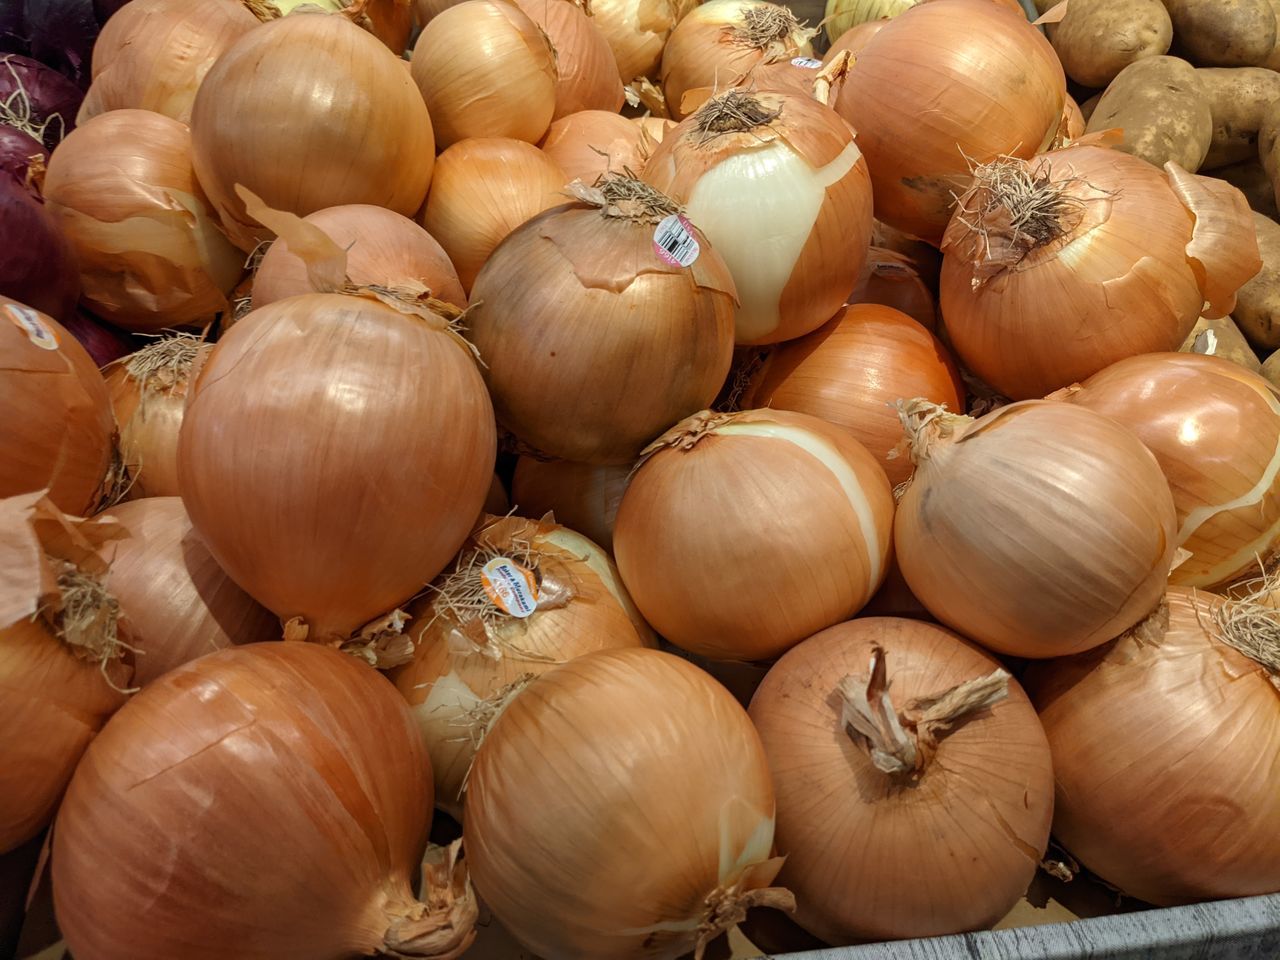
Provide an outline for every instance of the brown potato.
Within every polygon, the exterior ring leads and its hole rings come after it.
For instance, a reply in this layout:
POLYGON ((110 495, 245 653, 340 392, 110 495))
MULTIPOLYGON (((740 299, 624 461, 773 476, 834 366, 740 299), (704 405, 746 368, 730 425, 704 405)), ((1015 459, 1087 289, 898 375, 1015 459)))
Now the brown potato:
POLYGON ((1208 99, 1203 93, 1196 70, 1183 59, 1159 55, 1138 61, 1123 69, 1107 88, 1088 121, 1087 131, 1091 133, 1116 128, 1124 129, 1123 150, 1160 167, 1171 160, 1191 172, 1197 172, 1207 155, 1213 138, 1213 120, 1208 99))
POLYGON ((1236 363, 1254 372, 1261 372, 1261 362, 1238 328, 1229 317, 1212 320, 1201 318, 1179 350, 1186 353, 1199 353, 1211 355, 1236 363))
POLYGON ((1264 112, 1260 126, 1258 140, 1259 160, 1271 183, 1277 206, 1280 206, 1280 101, 1269 104, 1264 112))
POLYGON ((1211 175, 1232 184, 1244 194, 1251 208, 1262 215, 1274 219, 1280 219, 1280 208, 1277 207, 1275 193, 1272 183, 1261 163, 1256 157, 1246 161, 1214 170, 1211 175))
POLYGON ((1263 270, 1239 289, 1233 317, 1246 339, 1262 352, 1270 352, 1280 348, 1280 224, 1255 212, 1254 218, 1259 250, 1263 261, 1263 270))
POLYGON ((1280 99, 1280 73, 1260 67, 1203 68, 1196 71, 1204 94, 1208 98, 1213 119, 1213 140, 1202 169, 1211 170, 1258 156, 1258 133, 1270 105, 1280 99))
POLYGON ((1048 25, 1047 32, 1068 76, 1078 83, 1091 88, 1105 88, 1127 65, 1142 59, 1167 53, 1173 37, 1173 28, 1168 12, 1159 0, 1070 0, 1065 17, 1060 23, 1048 25))
POLYGON ((1223 67, 1256 66, 1267 63, 1277 43, 1277 18, 1269 0, 1165 0, 1180 47, 1191 61, 1202 67, 1219 66, 1223 67))

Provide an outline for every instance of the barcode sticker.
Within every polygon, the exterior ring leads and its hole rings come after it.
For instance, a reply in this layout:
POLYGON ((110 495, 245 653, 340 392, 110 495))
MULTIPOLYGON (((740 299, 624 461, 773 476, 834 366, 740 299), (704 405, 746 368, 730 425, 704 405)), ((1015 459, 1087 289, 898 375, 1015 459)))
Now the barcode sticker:
POLYGON ((792 65, 803 68, 812 69, 818 69, 822 67, 822 61, 817 59, 802 57, 796 57, 791 60, 792 65))
POLYGON ((695 262, 700 252, 698 241, 694 238, 692 224, 682 215, 672 214, 660 222, 656 227, 653 239, 654 250, 658 257, 668 264, 684 267, 688 267, 695 262))
POLYGON ((537 609, 538 597, 536 579, 531 571, 509 558, 497 557, 484 564, 481 573, 481 583, 493 604, 509 615, 521 619, 529 617, 537 609))
POLYGON ((37 312, 20 304, 12 303, 6 304, 4 308, 10 319, 17 327, 25 332, 32 343, 42 349, 51 351, 59 349, 59 343, 55 334, 43 321, 37 312))

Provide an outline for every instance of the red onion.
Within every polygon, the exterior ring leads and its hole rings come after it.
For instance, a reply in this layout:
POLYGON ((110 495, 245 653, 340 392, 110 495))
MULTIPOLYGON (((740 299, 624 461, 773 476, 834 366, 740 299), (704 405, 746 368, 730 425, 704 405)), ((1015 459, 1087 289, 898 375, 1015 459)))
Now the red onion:
POLYGON ((47 211, 42 201, 17 180, 10 177, 0 177, 0 293, 48 315, 61 322, 71 317, 79 295, 79 279, 71 249, 66 239, 47 211))
POLYGON ((43 139, 45 146, 52 150, 73 128, 84 94, 75 84, 49 66, 24 56, 9 54, 0 57, 0 106, 0 123, 18 127, 43 139))
POLYGON ((146 344, 135 340, 128 334, 96 318, 82 309, 77 309, 71 313, 62 324, 86 350, 100 368, 135 351, 146 344))
POLYGON ((24 0, 24 19, 32 57, 56 70, 83 87, 89 85, 92 48, 99 31, 99 24, 94 11, 92 0, 24 0))
POLYGON ((0 173, 9 175, 21 183, 26 184, 30 158, 35 155, 39 155, 47 162, 48 152, 42 144, 25 132, 11 126, 0 124, 0 173))

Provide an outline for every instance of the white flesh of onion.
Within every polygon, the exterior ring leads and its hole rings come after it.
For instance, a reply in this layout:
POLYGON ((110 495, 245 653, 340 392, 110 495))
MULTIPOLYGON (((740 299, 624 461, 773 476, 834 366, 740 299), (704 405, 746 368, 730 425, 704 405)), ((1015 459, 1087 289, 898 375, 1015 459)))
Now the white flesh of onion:
POLYGON ((539 538, 544 542, 552 544, 582 560, 599 579, 612 596, 622 607, 633 621, 641 622, 643 618, 625 590, 602 549, 587 538, 567 528, 561 527, 539 538))

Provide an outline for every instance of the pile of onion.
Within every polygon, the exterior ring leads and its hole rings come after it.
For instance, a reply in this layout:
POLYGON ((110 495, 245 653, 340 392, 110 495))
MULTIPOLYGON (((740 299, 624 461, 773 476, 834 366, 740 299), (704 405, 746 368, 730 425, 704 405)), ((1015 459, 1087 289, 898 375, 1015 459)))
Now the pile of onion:
POLYGON ((247 216, 234 186, 240 183, 274 207, 303 216, 328 207, 362 203, 383 206, 409 217, 420 208, 431 179, 435 148, 431 118, 402 62, 375 38, 340 15, 297 14, 256 27, 233 44, 217 61, 200 86, 191 117, 195 170, 231 240, 246 251, 271 234, 247 216))
POLYGON ((512 484, 512 503, 521 516, 537 518, 551 512, 556 520, 612 553, 614 520, 632 469, 632 464, 595 465, 561 461, 544 461, 529 457, 520 457, 516 464, 512 484))
POLYGON ((679 647, 713 659, 762 660, 775 657, 812 634, 855 615, 881 586, 890 552, 894 505, 889 483, 874 457, 844 430, 808 415, 774 410, 753 410, 735 414, 699 413, 671 429, 647 450, 624 495, 615 521, 614 552, 625 583, 642 614, 660 635, 679 647))
POLYGON ((627 169, 638 175, 642 171, 648 155, 645 149, 645 131, 639 124, 615 113, 599 110, 585 110, 559 118, 552 123, 540 146, 543 152, 562 170, 565 184, 578 179, 589 185, 606 172, 621 172, 627 169))
POLYGON ((939 242, 951 216, 953 197, 968 186, 969 163, 985 163, 1002 156, 1029 157, 1051 144, 1059 128, 1066 93, 1064 72, 1049 41, 1022 14, 986 0, 948 0, 917 5, 889 22, 858 57, 835 106, 856 130, 872 174, 877 218, 929 242, 939 242))
POLYGON ((942 627, 907 619, 869 618, 833 626, 788 652, 769 672, 751 702, 750 715, 762 738, 777 792, 777 849, 786 860, 778 882, 797 895, 796 920, 806 929, 832 945, 950 934, 992 927, 1023 896, 1048 845, 1054 785, 1049 746, 1031 701, 995 658, 942 627))
POLYGON ((862 274, 849 299, 850 304, 878 304, 892 308, 906 314, 931 332, 936 332, 938 324, 938 312, 934 293, 920 273, 918 265, 899 253, 872 245, 862 274))
POLYGON ((673 959, 703 948, 756 905, 793 905, 786 891, 769 887, 782 862, 772 858, 774 799, 765 754, 745 712, 717 682, 695 666, 668 654, 644 649, 603 652, 580 657, 533 680, 506 709, 483 741, 470 776, 465 809, 464 842, 477 892, 521 945, 541 956, 673 959))
POLYGON ((225 239, 192 168, 192 140, 187 127, 176 120, 144 110, 114 110, 78 127, 51 156, 44 186, 47 207, 71 243, 78 260, 85 304, 110 322, 130 330, 153 331, 167 327, 207 323, 227 308, 226 296, 243 273, 243 255, 225 239))
POLYGON ((625 98, 616 60, 607 40, 591 16, 589 0, 513 0, 545 35, 552 49, 556 75, 554 119, 585 110, 600 110, 616 112, 622 108, 625 98))
POLYGON ((553 522, 485 516, 449 568, 407 612, 415 619, 408 633, 414 645, 414 660, 394 674, 394 682, 413 708, 431 759, 437 806, 461 820, 463 793, 475 752, 496 716, 528 680, 576 657, 601 650, 656 645, 653 635, 635 608, 607 554, 583 536, 553 522))
POLYGON ((31 135, 51 151, 74 127, 84 94, 77 85, 50 67, 30 58, 14 54, 2 54, 0 58, 0 124, 13 127, 31 135))
POLYGON ((708 405, 715 396, 730 366, 733 334, 733 282, 723 260, 669 198, 626 176, 611 176, 595 188, 580 187, 581 202, 549 211, 515 230, 486 263, 472 289, 473 306, 467 318, 468 338, 478 347, 499 421, 525 444, 552 457, 599 464, 632 462, 642 447, 676 421, 708 405))
POLYGON ((662 59, 664 48, 673 29, 688 12, 697 6, 697 0, 592 0, 591 7, 594 20, 613 50, 620 75, 625 84, 639 78, 653 76, 657 71, 662 59))
POLYGON ((0 853, 10 851, 35 835, 48 823, 81 755, 104 721, 123 703, 130 672, 117 631, 118 603, 104 585, 111 540, 121 535, 118 526, 109 519, 78 520, 64 515, 37 491, 0 501, 0 622, 0 853))
POLYGON ((999 408, 979 419, 951 414, 923 400, 899 405, 916 471, 898 507, 895 523, 896 556, 910 589, 939 621, 998 653, 1037 659, 1079 653, 1111 640, 1149 614, 1160 601, 1174 559, 1176 526, 1173 498, 1158 462, 1133 434, 1113 420, 1076 405, 1032 400, 999 408))
POLYGON ((888 456, 899 446, 903 432, 894 406, 897 400, 922 397, 953 410, 959 408, 965 393, 958 373, 946 349, 934 336, 906 315, 887 307, 867 304, 844 307, 830 322, 804 338, 778 346, 766 356, 751 379, 740 403, 744 407, 770 407, 812 415, 844 428, 870 451, 895 486, 909 478, 912 468, 909 458, 888 456))
POLYGON ((860 275, 870 241, 872 205, 871 182, 852 129, 827 107, 813 100, 787 94, 745 92, 734 90, 711 99, 662 141, 646 165, 643 179, 685 206, 690 219, 703 230, 732 273, 740 304, 735 318, 738 343, 765 344, 795 338, 813 330, 834 316, 860 275))
POLYGON ((6 412, 0 419, 0 498, 44 488, 59 509, 78 516, 93 511, 111 461, 115 426, 106 384, 89 354, 66 330, 47 316, 0 295, 0 408, 6 412))
POLYGON ((422 224, 447 253, 464 288, 469 290, 494 249, 517 227, 543 211, 571 200, 563 191, 568 179, 552 159, 530 144, 513 138, 477 138, 464 139, 445 150, 438 159, 432 185, 422 217, 422 224))
POLYGON ((1274 771, 1280 767, 1280 614, 1249 599, 1233 601, 1175 586, 1157 612, 1113 644, 1080 657, 1034 665, 1025 679, 1048 735, 1057 783, 1054 835, 1073 856, 1108 883, 1141 900, 1161 905, 1280 892, 1280 793, 1275 788, 1274 771))
POLYGON ((54 830, 52 880, 57 919, 70 949, 87 960, 121 957, 243 958, 391 956, 405 958, 456 958, 472 941, 476 906, 454 848, 423 865, 423 901, 416 899, 410 886, 425 848, 433 803, 429 761, 407 706, 387 680, 349 656, 307 644, 269 643, 232 648, 191 662, 154 681, 113 718, 87 751, 67 791, 54 830))
POLYGON ((999 160, 977 168, 973 186, 962 197, 945 239, 940 305, 950 339, 961 361, 981 379, 1013 399, 1034 398, 1090 376, 1114 362, 1143 353, 1176 351, 1201 315, 1219 318, 1234 309, 1236 290, 1261 269, 1251 213, 1243 195, 1224 181, 1191 175, 1170 162, 1164 172, 1138 158, 1100 146, 1080 144, 1041 155, 1030 161, 999 160))

